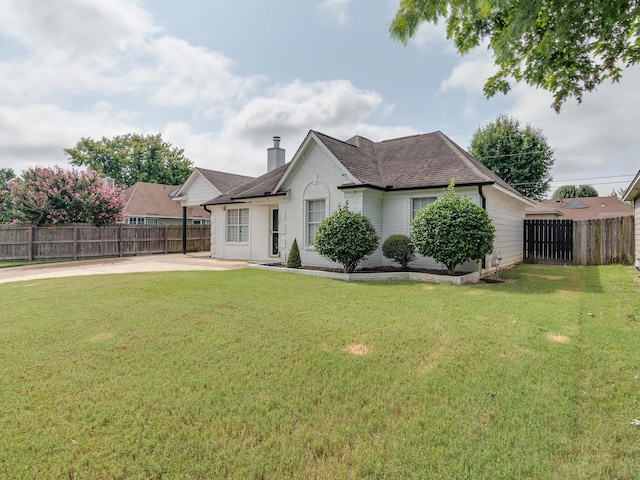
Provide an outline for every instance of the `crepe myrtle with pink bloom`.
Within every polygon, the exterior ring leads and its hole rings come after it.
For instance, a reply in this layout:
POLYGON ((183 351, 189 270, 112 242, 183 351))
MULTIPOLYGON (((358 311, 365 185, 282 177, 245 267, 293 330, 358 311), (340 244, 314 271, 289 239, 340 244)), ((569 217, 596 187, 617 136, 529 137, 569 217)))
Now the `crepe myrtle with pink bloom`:
POLYGON ((125 216, 123 212, 125 204, 124 189, 106 184, 97 172, 89 170, 65 170, 58 166, 43 168, 30 168, 24 171, 20 177, 9 182, 9 195, 12 203, 14 222, 37 226, 76 223, 86 223, 101 226, 122 220, 125 216))

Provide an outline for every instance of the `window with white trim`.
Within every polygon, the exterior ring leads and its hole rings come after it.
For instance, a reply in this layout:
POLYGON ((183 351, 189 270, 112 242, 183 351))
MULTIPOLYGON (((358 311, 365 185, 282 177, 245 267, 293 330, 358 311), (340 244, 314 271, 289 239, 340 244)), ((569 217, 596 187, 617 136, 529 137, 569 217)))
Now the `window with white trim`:
POLYGON ((140 225, 145 224, 145 218, 143 217, 128 217, 127 219, 127 223, 129 224, 136 225, 140 225))
POLYGON ((325 199, 320 200, 307 200, 307 216, 306 220, 307 234, 306 246, 313 246, 315 242, 315 238, 318 227, 325 218, 326 214, 325 205, 325 199))
POLYGON ((249 242, 249 209, 245 208, 243 209, 231 209, 227 210, 227 219, 226 242, 249 242))
POLYGON ((421 197, 412 199, 412 204, 411 219, 413 220, 419 210, 428 205, 436 201, 438 197, 421 197))
POLYGON ((147 218, 147 224, 150 225, 158 225, 158 219, 156 218, 147 218))

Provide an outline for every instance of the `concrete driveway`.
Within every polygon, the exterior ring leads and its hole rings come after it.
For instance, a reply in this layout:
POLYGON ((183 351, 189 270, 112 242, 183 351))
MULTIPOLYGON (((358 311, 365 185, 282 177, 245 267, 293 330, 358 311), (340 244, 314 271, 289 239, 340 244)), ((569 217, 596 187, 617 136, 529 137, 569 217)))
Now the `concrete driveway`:
POLYGON ((197 252, 184 255, 178 254, 154 255, 96 259, 24 266, 16 267, 0 268, 0 283, 51 278, 90 275, 143 272, 174 271, 209 270, 226 270, 243 268, 247 266, 247 262, 214 259, 210 258, 208 252, 197 252))

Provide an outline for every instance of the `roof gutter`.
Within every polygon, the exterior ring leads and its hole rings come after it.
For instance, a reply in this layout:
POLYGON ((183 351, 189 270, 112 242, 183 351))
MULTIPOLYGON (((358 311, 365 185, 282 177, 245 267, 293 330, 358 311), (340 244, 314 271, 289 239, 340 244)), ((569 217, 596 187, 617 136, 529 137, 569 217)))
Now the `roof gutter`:
POLYGON ((216 198, 206 203, 199 204, 206 209, 206 205, 217 205, 236 204, 240 204, 247 203, 248 200, 274 197, 285 196, 287 195, 287 192, 279 192, 274 194, 266 193, 262 195, 256 195, 244 197, 232 197, 227 199, 223 201, 216 201, 216 198))
MULTIPOLYGON (((447 188, 450 184, 421 186, 419 185, 408 187, 403 187, 395 188, 392 186, 388 185, 384 187, 370 184, 349 184, 347 185, 341 185, 337 187, 340 190, 363 188, 369 188, 386 192, 397 191, 406 191, 424 189, 447 188)), ((493 185, 496 183, 492 181, 486 181, 488 182, 474 183, 456 183, 454 187, 466 187, 477 186, 481 189, 482 185, 493 185)))

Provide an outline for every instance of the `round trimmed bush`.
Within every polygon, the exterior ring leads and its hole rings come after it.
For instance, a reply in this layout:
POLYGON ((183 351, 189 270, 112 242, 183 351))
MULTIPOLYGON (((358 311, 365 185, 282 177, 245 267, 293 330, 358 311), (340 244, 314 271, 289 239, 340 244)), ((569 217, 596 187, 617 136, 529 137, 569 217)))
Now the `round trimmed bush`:
POLYGON ((397 262, 404 268, 408 268, 408 264, 415 259, 415 254, 414 252, 415 248, 412 244, 409 237, 401 234, 392 235, 387 238, 383 244, 382 251, 384 256, 397 262))
POLYGON ((419 210, 411 224, 411 242, 423 256, 433 258, 446 266, 449 274, 454 274, 456 266, 470 260, 479 261, 493 251, 495 229, 486 211, 466 198, 461 197, 453 189, 453 182, 446 191, 443 198, 419 210))
POLYGON ((326 218, 318 227, 314 244, 316 251, 326 258, 343 265, 345 273, 352 273, 360 262, 377 249, 379 242, 379 237, 370 220, 363 214, 349 211, 347 203, 332 215, 326 218))

